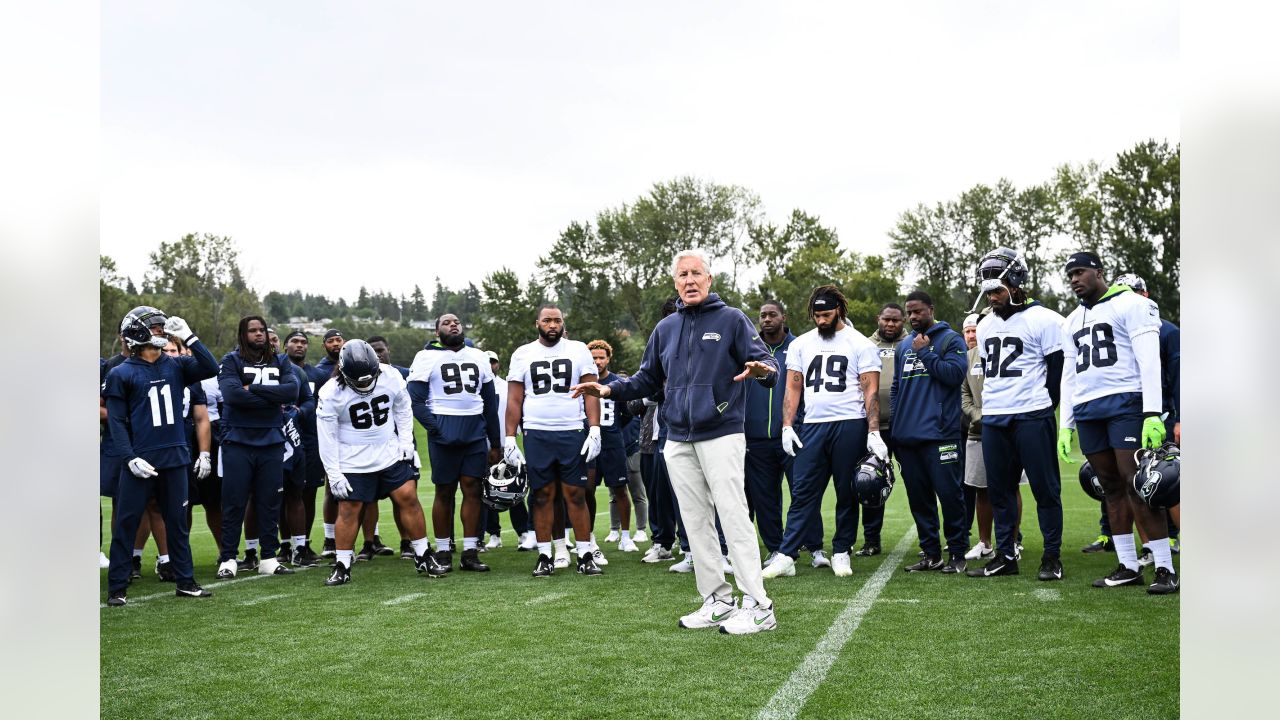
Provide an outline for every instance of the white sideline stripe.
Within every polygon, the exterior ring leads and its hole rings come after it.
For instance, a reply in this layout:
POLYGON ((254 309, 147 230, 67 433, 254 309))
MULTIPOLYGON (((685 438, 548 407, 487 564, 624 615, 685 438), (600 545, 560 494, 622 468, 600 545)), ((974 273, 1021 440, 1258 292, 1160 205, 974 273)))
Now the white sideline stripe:
POLYGON ((288 597, 291 596, 288 594, 280 594, 276 595, 270 595, 252 599, 241 602, 239 605, 244 606, 252 606, 261 603, 268 602, 288 597))
POLYGON ((393 606, 412 601, 427 595, 427 593, 420 592, 417 592, 390 599, 383 602, 382 605, 387 606, 393 606))
POLYGON ((903 558, 916 534, 915 528, 911 527, 879 567, 837 617, 817 645, 801 662, 788 679, 777 691, 757 716, 762 719, 792 719, 797 716, 811 694, 823 681, 843 648, 874 603, 903 558))
POLYGON ((568 593, 564 592, 560 592, 558 593, 552 593, 536 597, 526 601, 524 604, 528 606, 550 602, 561 599, 568 596, 568 593))
POLYGON ((1061 600, 1061 594, 1059 590, 1051 589, 1036 589, 1032 594, 1039 600, 1048 602, 1061 600))
MULTIPOLYGON (((255 573, 253 575, 215 582, 201 586, 208 590, 239 583, 263 579, 275 576, 271 575, 264 575, 256 574, 256 571, 249 571, 255 573)), ((163 597, 174 597, 176 593, 162 592, 136 598, 128 597, 126 607, 133 604, 147 601, 163 597)), ((304 572, 313 568, 308 567, 295 569, 296 573, 304 572)), ((107 604, 101 603, 100 609, 106 608, 107 604)))

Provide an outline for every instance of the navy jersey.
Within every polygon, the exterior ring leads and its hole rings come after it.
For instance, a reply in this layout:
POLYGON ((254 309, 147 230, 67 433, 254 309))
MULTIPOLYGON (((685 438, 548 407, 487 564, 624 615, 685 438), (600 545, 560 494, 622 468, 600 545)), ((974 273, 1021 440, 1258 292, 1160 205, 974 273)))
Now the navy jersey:
POLYGON ((318 457, 318 445, 316 437, 315 403, 319 384, 316 378, 317 372, 315 367, 308 364, 299 366, 295 364, 295 368, 300 371, 299 380, 307 388, 311 401, 297 404, 298 412, 295 422, 297 429, 301 437, 303 446, 311 456, 318 457))
MULTIPOLYGON (((616 401, 609 398, 600 398, 600 421, 602 448, 612 448, 625 449, 627 441, 624 431, 633 419, 625 401, 616 401)), ((610 373, 610 375, 600 381, 605 383, 609 377, 614 374, 610 373)))
POLYGON ((181 419, 185 388, 217 373, 217 363, 210 352, 198 340, 190 345, 193 355, 172 357, 162 354, 153 364, 133 356, 108 372, 102 387, 102 395, 106 400, 115 456, 125 458, 141 457, 156 468, 184 466, 190 463, 185 422, 181 419))
POLYGON ((303 416, 309 412, 312 416, 314 425, 315 398, 310 389, 310 382, 304 369, 290 362, 291 367, 298 382, 298 389, 295 402, 285 408, 282 417, 282 429, 285 439, 284 471, 293 472, 298 468, 298 463, 305 452, 305 445, 302 435, 303 416))
POLYGON ((327 356, 314 366, 310 372, 311 379, 314 384, 312 388, 313 395, 317 394, 319 390, 333 375, 336 368, 336 362, 332 360, 327 356))
POLYGON ((292 363, 281 354, 263 362, 247 363, 238 351, 232 351, 223 357, 218 376, 220 389, 223 395, 223 413, 221 419, 225 442, 256 446, 284 443, 282 406, 297 404, 299 391, 299 382, 292 363))
POLYGON ((184 388, 182 414, 186 430, 189 449, 194 453, 198 452, 194 408, 198 405, 208 406, 207 396, 200 382, 195 382, 184 388))
POLYGON ((1169 424, 1180 422, 1180 330, 1178 326, 1166 320, 1162 320, 1159 336, 1162 371, 1162 411, 1167 414, 1169 424))

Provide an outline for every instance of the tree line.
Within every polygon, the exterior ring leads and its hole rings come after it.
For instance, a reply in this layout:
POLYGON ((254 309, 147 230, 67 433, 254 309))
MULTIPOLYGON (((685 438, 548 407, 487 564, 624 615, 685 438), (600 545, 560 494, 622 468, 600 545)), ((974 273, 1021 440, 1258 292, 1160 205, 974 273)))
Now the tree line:
MULTIPOLYGON (((154 251, 140 289, 119 273, 111 257, 100 256, 102 355, 118 352, 118 320, 134 305, 151 304, 189 319, 216 354, 232 349, 238 317, 261 313, 283 337, 292 318, 328 319, 349 338, 383 335, 391 345, 393 363, 408 365, 433 331, 414 327, 449 311, 462 316, 475 343, 504 359, 532 337, 533 308, 552 300, 564 308, 569 334, 577 340, 607 339, 615 349, 614 369, 634 370, 665 299, 673 295, 670 260, 681 248, 700 247, 712 258, 713 290, 751 316, 765 298, 782 301, 797 335, 812 327, 804 308, 811 288, 831 281, 849 296, 849 320, 866 335, 874 331, 879 306, 917 288, 933 295, 937 316, 957 326, 976 299, 975 267, 982 254, 1004 244, 1024 251, 1031 269, 1031 296, 1065 314, 1075 302, 1063 282, 1061 268, 1067 254, 1081 248, 1097 251, 1108 263, 1109 278, 1127 271, 1141 274, 1166 318, 1179 322, 1179 179, 1180 147, 1148 139, 1119 154, 1111 164, 1062 165, 1043 183, 1021 188, 1004 179, 974 186, 952 199, 904 210, 889 231, 888 255, 864 255, 842 248, 837 231, 801 208, 793 209, 781 225, 768 221, 760 197, 747 188, 684 176, 656 184, 637 199, 567 223, 526 280, 506 266, 487 275, 479 287, 447 288, 436 277, 430 301, 417 284, 406 294, 362 287, 355 301, 274 289, 261 296, 246 285, 232 238, 191 233, 154 251)), ((317 361, 323 352, 315 341, 309 357, 317 361)))

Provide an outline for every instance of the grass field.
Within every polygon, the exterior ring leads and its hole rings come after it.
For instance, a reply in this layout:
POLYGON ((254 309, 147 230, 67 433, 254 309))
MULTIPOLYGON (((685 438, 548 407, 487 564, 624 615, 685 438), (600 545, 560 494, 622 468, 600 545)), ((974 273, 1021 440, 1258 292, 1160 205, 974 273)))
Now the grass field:
MULTIPOLYGON (((700 604, 692 575, 675 574, 601 543, 610 562, 603 577, 580 577, 569 568, 544 581, 530 578, 535 555, 519 551, 504 516, 504 547, 481 556, 494 570, 488 574, 453 573, 440 580, 427 580, 396 555, 356 564, 351 585, 324 588, 325 566, 282 577, 244 575, 223 584, 213 581, 217 552, 202 516, 195 519, 192 539, 197 578, 216 595, 206 600, 179 600, 153 574, 154 545, 146 551, 143 578, 130 588, 128 607, 101 609, 101 717, 106 718, 712 718, 1171 718, 1179 715, 1179 596, 1154 597, 1137 588, 1093 589, 1089 582, 1114 568, 1115 555, 1078 552, 1097 535, 1098 506, 1078 489, 1075 466, 1063 466, 1065 581, 1044 583, 1034 577, 1042 547, 1028 490, 1022 575, 987 579, 901 572, 918 548, 902 487, 890 499, 883 532, 885 556, 855 559, 851 579, 809 567, 804 553, 795 577, 767 581, 779 622, 777 630, 743 638, 677 628, 677 618, 700 604)), ((388 502, 383 501, 381 523, 384 542, 399 546, 388 502)), ((607 496, 601 487, 597 536, 607 533, 607 496)), ((825 518, 828 541, 833 528, 833 493, 828 492, 825 518)), ((419 497, 429 509, 432 487, 424 475, 419 497)))

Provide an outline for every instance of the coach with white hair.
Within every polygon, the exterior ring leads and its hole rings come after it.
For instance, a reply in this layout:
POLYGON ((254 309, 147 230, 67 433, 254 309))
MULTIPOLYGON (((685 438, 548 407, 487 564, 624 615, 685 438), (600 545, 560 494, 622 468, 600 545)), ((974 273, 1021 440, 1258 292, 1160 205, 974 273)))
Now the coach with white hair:
POLYGON ((681 628, 719 627, 722 633, 745 634, 776 628, 773 604, 764 590, 756 531, 750 520, 744 491, 745 419, 746 392, 741 382, 750 378, 772 386, 778 381, 776 361, 743 311, 728 306, 711 290, 711 266, 704 252, 688 249, 674 256, 673 277, 679 299, 676 312, 660 321, 649 338, 639 370, 628 379, 618 378, 606 384, 584 383, 573 387, 574 397, 585 394, 624 400, 646 397, 666 389, 662 410, 669 431, 664 449, 668 470, 690 542, 698 591, 705 599, 701 608, 681 618, 681 628), (739 589, 745 594, 739 608, 719 560, 719 542, 714 522, 718 513, 739 589))

